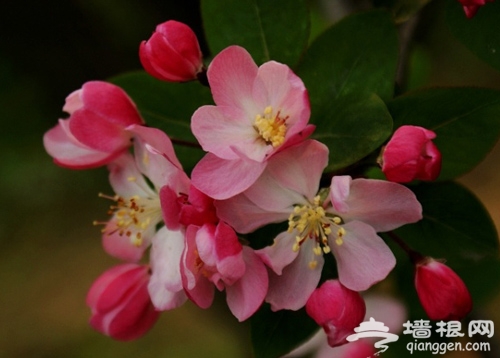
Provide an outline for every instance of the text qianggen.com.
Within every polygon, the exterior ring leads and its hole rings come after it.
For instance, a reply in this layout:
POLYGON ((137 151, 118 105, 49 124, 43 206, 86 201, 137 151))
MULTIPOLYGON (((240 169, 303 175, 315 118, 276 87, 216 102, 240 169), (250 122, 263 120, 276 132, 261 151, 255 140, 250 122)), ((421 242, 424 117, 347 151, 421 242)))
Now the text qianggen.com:
POLYGON ((412 354, 418 351, 429 351, 433 354, 444 354, 450 351, 490 351, 491 347, 489 342, 470 342, 466 343, 458 342, 420 342, 416 341, 414 342, 409 342, 406 347, 408 351, 412 354))

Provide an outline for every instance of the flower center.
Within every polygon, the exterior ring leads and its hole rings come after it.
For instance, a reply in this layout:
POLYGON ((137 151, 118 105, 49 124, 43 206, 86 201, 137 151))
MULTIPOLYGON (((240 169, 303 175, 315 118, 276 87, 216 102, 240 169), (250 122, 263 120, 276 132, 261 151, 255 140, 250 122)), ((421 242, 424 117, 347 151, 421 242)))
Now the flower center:
MULTIPOLYGON (((330 253, 331 249, 328 242, 328 237, 335 231, 336 235, 335 239, 335 243, 340 246, 343 242, 343 237, 345 234, 345 229, 340 225, 344 222, 340 217, 325 211, 322 205, 321 195, 317 195, 310 204, 295 206, 293 211, 290 215, 288 221, 289 225, 288 232, 297 231, 297 235, 292 249, 296 253, 307 239, 311 239, 315 241, 313 252, 317 256, 330 253)), ((309 263, 309 267, 313 270, 316 266, 318 261, 314 260, 309 263)))
MULTIPOLYGON (((151 227, 156 225, 161 219, 161 210, 160 201, 158 197, 151 198, 147 197, 141 197, 137 195, 128 198, 124 198, 117 195, 113 197, 99 194, 99 196, 115 201, 108 211, 108 215, 113 215, 113 220, 115 227, 109 231, 109 227, 102 229, 103 233, 112 234, 118 231, 120 236, 124 235, 129 237, 131 243, 138 247, 142 245, 143 241, 143 233, 151 227)), ((94 222, 94 224, 102 224, 99 222, 94 222)))
POLYGON ((259 135, 269 146, 270 143, 273 147, 277 147, 284 143, 286 132, 286 121, 288 118, 288 116, 282 118, 279 111, 274 115, 272 106, 267 106, 264 110, 263 115, 259 114, 255 116, 254 127, 257 131, 259 135))

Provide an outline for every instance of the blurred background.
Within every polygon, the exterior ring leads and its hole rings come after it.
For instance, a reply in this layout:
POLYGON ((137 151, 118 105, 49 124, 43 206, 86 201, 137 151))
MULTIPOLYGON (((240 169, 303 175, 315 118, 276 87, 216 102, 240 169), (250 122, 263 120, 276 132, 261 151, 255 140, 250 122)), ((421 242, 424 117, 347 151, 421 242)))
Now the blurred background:
MULTIPOLYGON (((108 203, 96 196, 99 192, 112 193, 108 183, 106 170, 72 171, 56 167, 43 149, 42 134, 56 124, 57 119, 65 116, 61 110, 66 96, 88 80, 102 80, 123 72, 141 68, 137 54, 139 42, 148 38, 157 24, 170 19, 175 19, 189 24, 198 34, 205 52, 197 1, 142 0, 47 0, 43 1, 7 0, 0 5, 0 189, 0 284, 0 357, 251 357, 248 324, 238 324, 221 303, 209 310, 202 310, 189 303, 174 311, 164 313, 151 332, 138 341, 126 343, 116 342, 95 332, 88 326, 89 310, 85 305, 85 295, 94 279, 117 262, 105 254, 101 248, 99 228, 93 226, 91 221, 105 219, 108 203)), ((411 50, 411 75, 408 80, 410 88, 425 86, 473 85, 500 89, 500 75, 477 59, 452 37, 443 21, 443 1, 437 0, 425 7, 415 33, 416 45, 411 50)), ((459 180, 481 199, 500 229, 500 172, 498 168, 500 149, 498 145, 481 165, 459 180)), ((335 18, 335 8, 311 1, 315 22, 312 30, 317 33, 326 24, 335 18)), ((487 307, 481 307, 485 319, 491 319, 500 324, 499 297, 492 297, 487 307)))

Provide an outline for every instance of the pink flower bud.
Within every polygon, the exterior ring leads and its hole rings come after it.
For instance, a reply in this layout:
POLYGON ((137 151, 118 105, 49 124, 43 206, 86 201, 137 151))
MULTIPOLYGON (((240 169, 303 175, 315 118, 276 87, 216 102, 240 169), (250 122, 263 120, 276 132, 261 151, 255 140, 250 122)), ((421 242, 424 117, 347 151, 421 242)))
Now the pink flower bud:
POLYGON ((44 134, 44 145, 47 152, 53 157, 56 164, 73 169, 82 169, 98 167, 109 163, 126 150, 131 144, 132 134, 125 129, 131 125, 144 123, 134 103, 121 88, 110 83, 99 81, 91 81, 84 84, 81 89, 73 92, 67 97, 63 110, 71 116, 67 119, 60 119, 57 125, 44 134))
POLYGON ((493 0, 457 0, 462 4, 466 17, 470 19, 475 16, 480 7, 484 6, 487 2, 493 2, 493 0))
POLYGON ((439 175, 441 168, 441 154, 436 146, 431 140, 437 136, 434 132, 421 127, 406 125, 397 129, 383 150, 381 160, 382 170, 389 181, 404 183, 410 182, 415 179, 431 181, 436 179, 439 175))
POLYGON ((117 340, 126 341, 138 338, 146 333, 156 322, 160 312, 156 311, 150 299, 148 291, 149 274, 148 267, 135 264, 123 264, 114 267, 103 273, 93 284, 88 293, 86 301, 92 312, 90 323, 94 329, 117 340))
POLYGON ((427 258, 416 264, 415 284, 418 296, 423 307, 430 319, 437 320, 459 320, 465 317, 472 309, 472 300, 469 292, 464 283, 456 273, 446 265, 431 258, 427 258))
POLYGON ((182 82, 196 79, 203 66, 202 59, 202 54, 195 34, 190 27, 182 23, 171 20, 158 25, 155 31, 148 41, 143 41, 140 45, 139 54, 140 60, 145 70, 151 75, 161 80, 173 82, 182 82))
POLYGON ((354 330, 363 320, 366 309, 364 301, 359 293, 346 288, 337 280, 327 280, 312 293, 306 304, 306 311, 310 317, 314 319, 318 325, 322 326, 328 338, 328 344, 332 347, 338 346, 347 343, 346 337, 353 334, 354 330))

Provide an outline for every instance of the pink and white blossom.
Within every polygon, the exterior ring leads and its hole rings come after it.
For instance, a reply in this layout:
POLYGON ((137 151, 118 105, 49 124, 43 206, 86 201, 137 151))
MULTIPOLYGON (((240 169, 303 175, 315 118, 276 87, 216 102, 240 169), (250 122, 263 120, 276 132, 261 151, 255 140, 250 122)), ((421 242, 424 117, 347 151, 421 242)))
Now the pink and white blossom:
POLYGON ((134 135, 134 155, 126 153, 108 165, 110 172, 110 183, 117 195, 110 197, 114 202, 110 209, 111 217, 103 230, 103 245, 106 252, 115 257, 128 261, 136 262, 141 259, 145 251, 151 246, 151 268, 152 274, 148 286, 152 302, 158 310, 166 310, 176 308, 186 301, 180 274, 180 262, 185 243, 185 234, 182 228, 171 230, 165 227, 157 230, 163 219, 160 195, 161 188, 168 185, 181 192, 187 192, 189 188, 189 180, 175 154, 173 146, 167 135, 158 129, 139 126, 132 126, 127 129, 134 135))
POLYGON ((148 291, 149 274, 147 266, 134 264, 121 264, 106 271, 93 283, 88 293, 86 302, 93 312, 90 321, 91 326, 98 331, 115 339, 125 341, 133 340, 142 336, 154 325, 158 318, 160 312, 156 310, 150 299, 148 291))
POLYGON ((140 125, 144 123, 134 103, 122 89, 110 83, 99 81, 91 81, 84 84, 81 89, 75 91, 68 96, 63 110, 71 116, 67 119, 60 119, 57 125, 45 133, 43 141, 46 151, 53 157, 56 164, 73 169, 84 169, 97 167, 107 164, 126 151, 131 144, 132 133, 125 129, 132 124, 140 125))
POLYGON ((140 44, 139 53, 140 61, 147 72, 151 75, 161 80, 172 82, 182 82, 196 79, 198 74, 203 69, 202 55, 198 41, 195 34, 191 28, 185 24, 174 20, 170 20, 158 25, 155 31, 148 41, 144 41, 140 44))
POLYGON ((230 46, 218 54, 213 60, 208 68, 207 74, 215 105, 202 106, 193 114, 191 125, 192 131, 207 154, 195 167, 192 174, 193 184, 203 192, 216 199, 226 199, 243 191, 253 184, 264 170, 269 159, 275 154, 310 135, 314 127, 308 124, 310 108, 307 92, 303 83, 288 66, 271 60, 258 67, 246 50, 238 46, 230 46), (220 185, 222 177, 225 185, 220 185))
MULTIPOLYGON (((188 297, 201 308, 207 308, 211 306, 214 296, 215 287, 220 291, 225 290, 229 308, 236 318, 241 321, 245 320, 249 317, 260 307, 266 295, 268 286, 268 275, 264 264, 251 248, 242 245, 233 229, 217 217, 213 199, 201 192, 193 185, 189 185, 189 189, 177 187, 171 183, 162 187, 160 191, 160 200, 166 229, 185 234, 185 245, 181 251, 182 257, 180 268, 182 279, 182 286, 188 297)), ((178 252, 180 245, 169 250, 178 252)), ((162 270, 167 274, 175 268, 162 270)), ((168 260, 164 259, 164 266, 168 260)))
POLYGON ((193 225, 188 226, 186 234, 186 247, 182 257, 181 271, 184 288, 189 298, 201 308, 207 308, 212 305, 215 287, 220 291, 225 290, 228 307, 236 318, 240 321, 245 320, 255 313, 262 303, 267 293, 268 277, 265 266, 261 260, 250 247, 241 245, 236 234, 233 229, 223 222, 219 222, 218 225, 206 224, 200 227, 193 225))
POLYGON ((422 219, 422 209, 414 194, 407 188, 398 184, 380 180, 354 179, 348 176, 337 176, 332 178, 330 188, 319 190, 320 178, 328 160, 328 149, 318 141, 309 140, 272 156, 262 176, 246 191, 230 199, 216 202, 218 216, 234 227, 237 232, 248 233, 267 224, 288 221, 288 230, 279 234, 272 245, 256 251, 271 269, 269 290, 266 299, 273 310, 286 309, 296 310, 302 308, 319 282, 324 261, 323 255, 332 252, 336 259, 340 283, 353 291, 362 291, 385 278, 395 265, 394 255, 377 233, 392 230, 402 225, 422 219))
POLYGON ((110 183, 115 193, 112 198, 113 204, 110 208, 111 218, 106 224, 103 230, 103 245, 106 252, 113 256, 123 260, 135 262, 141 258, 144 252, 151 245, 151 240, 156 233, 156 227, 163 220, 159 192, 162 187, 168 184, 188 188, 189 181, 176 157, 170 139, 161 130, 139 126, 133 126, 128 129, 134 136, 134 157, 127 152, 108 165, 110 183))

